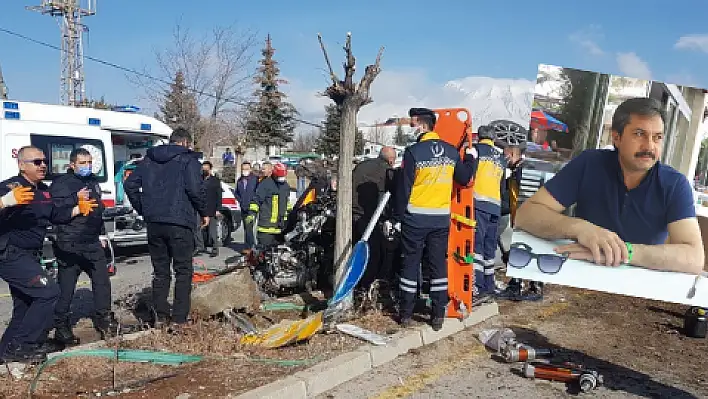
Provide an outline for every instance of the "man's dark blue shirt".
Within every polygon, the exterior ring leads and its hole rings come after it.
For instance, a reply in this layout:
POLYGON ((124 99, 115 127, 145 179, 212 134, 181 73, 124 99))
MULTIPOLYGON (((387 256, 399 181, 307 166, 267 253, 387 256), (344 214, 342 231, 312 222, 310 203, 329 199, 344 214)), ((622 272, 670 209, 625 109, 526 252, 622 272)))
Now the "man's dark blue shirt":
POLYGON ((617 152, 613 150, 593 150, 584 151, 565 166, 545 185, 546 190, 562 205, 566 208, 576 203, 575 216, 616 233, 623 241, 639 244, 653 245, 664 244, 668 236, 668 224, 696 216, 693 191, 686 177, 671 167, 657 162, 638 186, 631 190, 627 190, 620 166, 617 152))

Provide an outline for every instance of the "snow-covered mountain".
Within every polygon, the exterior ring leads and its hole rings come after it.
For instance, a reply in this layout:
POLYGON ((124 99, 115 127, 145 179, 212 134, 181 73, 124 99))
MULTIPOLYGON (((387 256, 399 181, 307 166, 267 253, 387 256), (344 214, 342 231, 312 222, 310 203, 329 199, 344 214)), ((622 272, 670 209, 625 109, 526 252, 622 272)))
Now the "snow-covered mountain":
POLYGON ((467 108, 473 115, 473 129, 480 125, 485 124, 497 119, 510 119, 525 126, 529 124, 535 82, 523 79, 501 79, 475 76, 449 81, 442 85, 430 83, 418 86, 414 81, 409 85, 388 83, 382 73, 381 83, 372 87, 373 103, 362 108, 358 120, 360 125, 373 125, 376 121, 381 122, 396 116, 407 116, 408 109, 412 107, 443 108, 467 108))
POLYGON ((525 126, 529 124, 534 92, 535 82, 522 79, 497 79, 482 77, 470 77, 459 80, 449 81, 442 88, 450 96, 458 99, 459 106, 469 109, 473 118, 473 127, 488 123, 493 120, 500 119, 509 119, 525 126))

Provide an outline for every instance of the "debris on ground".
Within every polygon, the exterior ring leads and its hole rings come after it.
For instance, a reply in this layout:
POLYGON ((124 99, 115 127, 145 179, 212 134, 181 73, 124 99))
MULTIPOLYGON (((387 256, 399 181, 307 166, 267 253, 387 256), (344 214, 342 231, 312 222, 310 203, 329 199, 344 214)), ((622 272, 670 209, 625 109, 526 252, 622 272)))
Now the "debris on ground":
POLYGON ((243 269, 238 269, 230 273, 226 274, 196 285, 193 289, 191 295, 191 304, 192 312, 205 317, 214 316, 228 309, 242 309, 248 312, 253 312, 259 310, 261 302, 260 294, 249 270, 245 268, 243 269))

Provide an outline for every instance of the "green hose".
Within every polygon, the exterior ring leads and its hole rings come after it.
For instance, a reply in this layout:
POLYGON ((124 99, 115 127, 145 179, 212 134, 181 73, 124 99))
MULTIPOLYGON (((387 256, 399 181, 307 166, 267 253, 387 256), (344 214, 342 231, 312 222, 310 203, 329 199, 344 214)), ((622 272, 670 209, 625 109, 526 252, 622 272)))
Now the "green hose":
POLYGON ((194 363, 202 360, 204 356, 178 354, 176 353, 120 349, 116 351, 112 349, 89 349, 61 353, 47 360, 39 367, 35 376, 30 386, 29 392, 31 397, 36 387, 40 376, 43 370, 48 366, 57 362, 57 361, 65 358, 82 356, 95 357, 100 357, 110 359, 116 359, 120 361, 137 362, 148 362, 163 365, 177 366, 186 363, 194 363))
MULTIPOLYGON (((175 353, 140 350, 119 349, 117 352, 117 360, 122 361, 144 363, 150 363, 173 366, 178 366, 185 363, 195 363, 205 359, 224 360, 236 360, 241 359, 259 363, 272 364, 287 367, 292 367, 311 364, 320 361, 321 357, 302 359, 241 358, 211 356, 189 355, 175 353)), ((88 349, 61 353, 45 361, 38 369, 29 389, 30 396, 34 393, 41 374, 46 367, 55 363, 59 360, 66 358, 83 356, 92 357, 98 357, 110 359, 116 359, 116 351, 112 349, 88 349)))
POLYGON ((301 311, 307 308, 305 306, 287 302, 271 302, 269 303, 265 303, 260 306, 262 310, 270 311, 287 310, 296 310, 301 311))

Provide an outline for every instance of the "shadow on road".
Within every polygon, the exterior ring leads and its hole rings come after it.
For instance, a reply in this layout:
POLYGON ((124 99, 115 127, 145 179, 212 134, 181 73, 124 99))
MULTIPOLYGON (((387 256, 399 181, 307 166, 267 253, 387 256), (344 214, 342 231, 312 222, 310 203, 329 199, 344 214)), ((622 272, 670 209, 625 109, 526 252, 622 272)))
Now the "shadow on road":
MULTIPOLYGON (((604 388, 614 391, 621 391, 641 397, 652 398, 670 398, 674 399, 696 398, 696 396, 679 388, 673 387, 654 380, 651 376, 607 361, 590 356, 582 352, 562 347, 551 343, 546 337, 534 330, 518 327, 509 327, 515 332, 517 341, 535 348, 545 348, 550 349, 555 353, 554 363, 569 362, 581 365, 587 369, 594 370, 603 375, 604 379, 604 388)), ((579 389, 573 385, 567 384, 567 393, 571 395, 579 395, 579 389)), ((502 359, 492 357, 496 362, 505 363, 502 359)), ((516 365, 511 371, 518 373, 516 365)))

